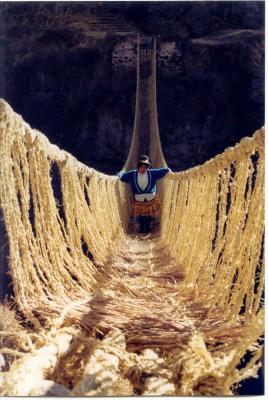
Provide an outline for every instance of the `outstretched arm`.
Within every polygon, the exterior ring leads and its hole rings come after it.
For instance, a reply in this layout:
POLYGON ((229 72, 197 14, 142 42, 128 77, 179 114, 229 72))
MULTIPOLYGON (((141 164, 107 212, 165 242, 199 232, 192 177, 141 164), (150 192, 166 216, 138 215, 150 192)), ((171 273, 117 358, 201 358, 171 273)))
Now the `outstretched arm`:
POLYGON ((121 171, 116 174, 122 182, 124 182, 129 183, 132 175, 133 173, 133 171, 126 172, 122 171, 121 171))
POLYGON ((160 179, 164 177, 168 172, 171 172, 171 170, 168 166, 167 168, 160 168, 150 169, 151 173, 155 176, 156 179, 160 179))

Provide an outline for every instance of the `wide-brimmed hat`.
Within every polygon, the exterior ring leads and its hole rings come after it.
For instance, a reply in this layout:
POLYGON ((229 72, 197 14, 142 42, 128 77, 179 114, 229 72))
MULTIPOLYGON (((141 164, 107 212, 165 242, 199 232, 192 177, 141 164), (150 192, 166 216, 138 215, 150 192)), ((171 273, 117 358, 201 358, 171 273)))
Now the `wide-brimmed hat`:
POLYGON ((151 164, 149 160, 149 157, 145 155, 141 155, 143 156, 140 156, 137 163, 138 165, 140 164, 144 164, 150 166, 151 164))

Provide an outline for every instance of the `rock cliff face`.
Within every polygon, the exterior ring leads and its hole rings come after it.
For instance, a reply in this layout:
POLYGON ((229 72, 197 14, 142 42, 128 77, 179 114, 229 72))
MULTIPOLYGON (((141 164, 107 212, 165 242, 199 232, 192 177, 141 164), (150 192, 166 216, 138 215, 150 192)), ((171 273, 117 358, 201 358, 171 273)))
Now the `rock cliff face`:
POLYGON ((83 162, 100 170, 112 174, 119 170, 127 156, 131 138, 135 107, 136 71, 136 44, 138 32, 158 36, 158 51, 157 74, 159 125, 164 154, 169 165, 175 171, 183 170, 203 162, 236 143, 243 136, 250 135, 264 124, 264 2, 181 2, 67 2, 1 3, 1 51, 2 55, 0 93, 25 120, 48 136, 50 140, 73 154, 83 162))

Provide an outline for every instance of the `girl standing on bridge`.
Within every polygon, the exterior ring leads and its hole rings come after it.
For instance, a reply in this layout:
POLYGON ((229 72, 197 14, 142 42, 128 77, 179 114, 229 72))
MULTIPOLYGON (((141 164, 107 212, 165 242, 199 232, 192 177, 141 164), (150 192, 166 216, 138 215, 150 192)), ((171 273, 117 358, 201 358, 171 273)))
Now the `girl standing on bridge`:
POLYGON ((170 171, 170 168, 164 168, 150 169, 151 164, 149 160, 148 156, 144 155, 139 158, 136 169, 126 172, 121 171, 117 174, 122 182, 129 183, 131 186, 133 196, 131 204, 131 213, 133 216, 137 216, 140 224, 140 233, 149 233, 151 228, 150 226, 152 217, 158 213, 161 205, 159 198, 156 192, 156 181, 164 177, 170 171))

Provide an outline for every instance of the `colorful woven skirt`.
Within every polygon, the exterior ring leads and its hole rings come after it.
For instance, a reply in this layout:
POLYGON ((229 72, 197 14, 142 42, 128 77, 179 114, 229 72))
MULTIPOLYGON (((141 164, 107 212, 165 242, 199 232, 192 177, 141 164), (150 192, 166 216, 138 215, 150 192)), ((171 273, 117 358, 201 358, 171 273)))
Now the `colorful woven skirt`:
POLYGON ((151 216, 158 215, 161 207, 159 196, 156 194, 154 198, 152 200, 148 201, 140 202, 141 201, 136 201, 134 195, 131 202, 131 215, 136 216, 142 215, 143 216, 151 216))

